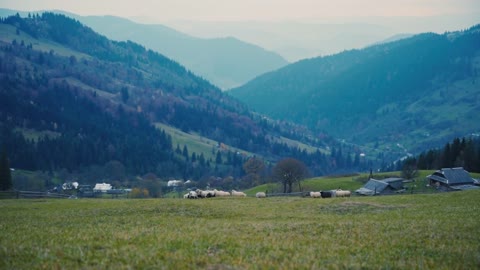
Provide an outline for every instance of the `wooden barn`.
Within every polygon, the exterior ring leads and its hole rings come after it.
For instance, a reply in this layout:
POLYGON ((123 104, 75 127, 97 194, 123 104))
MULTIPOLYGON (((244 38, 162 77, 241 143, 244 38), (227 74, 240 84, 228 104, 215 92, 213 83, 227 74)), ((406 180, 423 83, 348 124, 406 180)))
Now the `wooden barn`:
POLYGON ((399 193, 406 191, 403 185, 404 179, 402 178, 389 178, 378 180, 372 178, 361 188, 356 190, 355 192, 360 195, 385 195, 399 193))
POLYGON ((476 189, 480 188, 479 186, 475 185, 476 183, 469 173, 461 167, 455 168, 443 168, 437 171, 432 174, 427 176, 427 180, 429 181, 429 185, 435 187, 440 190, 450 191, 453 190, 459 190, 476 189))

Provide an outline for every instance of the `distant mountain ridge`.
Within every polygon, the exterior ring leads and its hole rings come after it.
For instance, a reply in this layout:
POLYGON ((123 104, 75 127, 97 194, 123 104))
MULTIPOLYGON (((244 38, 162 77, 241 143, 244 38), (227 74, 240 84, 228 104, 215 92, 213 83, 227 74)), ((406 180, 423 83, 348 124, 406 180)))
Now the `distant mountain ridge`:
POLYGON ((110 38, 116 40, 131 40, 137 42, 157 51, 183 64, 193 72, 203 77, 223 89, 227 89, 241 85, 266 72, 278 69, 289 63, 276 53, 264 49, 252 44, 247 43, 232 37, 208 39, 197 38, 184 34, 162 25, 144 25, 132 22, 126 19, 111 16, 101 17, 88 16, 77 18, 82 22, 110 38))
MULTIPOLYGON (((61 11, 54 11, 73 18, 90 27, 97 32, 113 40, 124 41, 130 40, 156 51, 182 64, 196 74, 201 76, 223 89, 227 89, 241 85, 261 74, 284 66, 289 63, 276 53, 264 49, 255 45, 247 43, 232 37, 209 39, 196 38, 159 24, 152 25, 136 23, 124 18, 113 16, 83 16, 61 11)), ((0 15, 6 16, 13 15, 18 11, 2 9, 0 15)), ((21 12, 21 16, 26 16, 28 12, 21 12)))
POLYGON ((194 21, 186 19, 179 21, 169 21, 168 25, 191 35, 205 38, 219 36, 232 35, 244 41, 252 43, 276 52, 292 63, 303 59, 334 54, 351 49, 360 49, 400 33, 411 33, 416 34, 428 32, 442 33, 467 28, 478 23, 479 14, 478 10, 473 10, 468 14, 446 14, 434 16, 380 16, 340 17, 342 18, 329 17, 305 19, 300 18, 286 21, 268 21, 259 19, 255 21, 194 21))
POLYGON ((443 143, 455 136, 463 136, 480 130, 480 88, 478 84, 480 73, 480 26, 478 25, 464 31, 446 33, 442 35, 427 33, 388 43, 371 46, 361 50, 352 50, 330 56, 303 60, 259 77, 244 85, 229 92, 233 96, 243 101, 253 109, 277 119, 284 119, 307 125, 313 129, 322 130, 353 143, 372 147, 384 146, 386 150, 397 148, 397 143, 412 150, 420 150, 443 143))
POLYGON ((375 43, 372 45, 379 45, 381 44, 393 42, 408 38, 409 38, 415 35, 413 34, 404 33, 402 34, 398 34, 391 36, 388 38, 375 43))

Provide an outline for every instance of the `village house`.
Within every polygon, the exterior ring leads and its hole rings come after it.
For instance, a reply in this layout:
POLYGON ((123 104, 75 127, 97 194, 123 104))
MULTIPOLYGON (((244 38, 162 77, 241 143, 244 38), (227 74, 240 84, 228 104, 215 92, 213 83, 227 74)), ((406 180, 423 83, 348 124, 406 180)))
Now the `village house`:
POLYGON ((107 191, 112 189, 112 188, 111 184, 105 183, 97 183, 93 189, 94 192, 102 192, 106 193, 107 191))
POLYGON ((429 181, 429 185, 435 187, 440 190, 449 191, 459 190, 478 189, 480 188, 475 181, 466 170, 462 167, 458 167, 456 168, 443 168, 437 171, 432 174, 427 176, 427 180, 429 181))
POLYGON ((404 178, 388 178, 380 180, 370 178, 366 184, 361 188, 356 190, 355 192, 360 195, 365 195, 369 196, 376 195, 386 195, 404 192, 406 188, 403 186, 404 178))

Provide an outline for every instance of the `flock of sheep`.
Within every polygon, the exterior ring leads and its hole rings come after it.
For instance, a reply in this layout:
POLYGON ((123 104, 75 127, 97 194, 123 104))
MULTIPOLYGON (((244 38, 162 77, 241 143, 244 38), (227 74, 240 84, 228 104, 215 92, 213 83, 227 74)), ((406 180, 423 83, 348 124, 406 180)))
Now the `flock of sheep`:
POLYGON ((247 196, 244 192, 232 190, 232 192, 223 191, 215 190, 217 189, 211 190, 202 190, 198 189, 194 191, 190 191, 184 195, 184 198, 191 199, 205 198, 218 197, 226 197, 230 196, 239 197, 245 197, 247 196))
POLYGON ((347 190, 344 190, 338 189, 336 190, 321 191, 315 192, 309 192, 305 195, 308 196, 310 196, 312 198, 322 198, 341 197, 350 197, 351 195, 351 191, 347 190))
MULTIPOLYGON (((230 196, 237 197, 245 197, 247 196, 244 192, 233 190, 231 192, 223 191, 215 190, 217 189, 211 190, 202 190, 198 189, 194 191, 190 191, 183 196, 184 198, 189 199, 207 198, 216 197, 226 197, 230 196)), ((313 192, 313 191, 305 193, 305 196, 309 196, 312 198, 320 198, 343 197, 351 197, 351 191, 338 189, 337 190, 333 190, 313 192)), ((264 192, 256 192, 256 198, 266 198, 267 194, 264 192)))

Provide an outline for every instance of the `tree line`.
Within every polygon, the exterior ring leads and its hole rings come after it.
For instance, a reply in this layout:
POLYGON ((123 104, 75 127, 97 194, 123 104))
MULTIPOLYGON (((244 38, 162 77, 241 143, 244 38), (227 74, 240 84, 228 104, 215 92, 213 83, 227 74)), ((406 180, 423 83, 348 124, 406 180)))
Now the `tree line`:
POLYGON ((408 167, 414 167, 419 170, 434 170, 444 168, 461 167, 470 172, 480 172, 480 139, 477 137, 471 137, 467 138, 463 137, 464 138, 456 138, 452 141, 445 144, 443 148, 427 150, 414 157, 410 157, 400 162, 391 165, 386 169, 387 171, 396 170, 402 170, 408 167))

